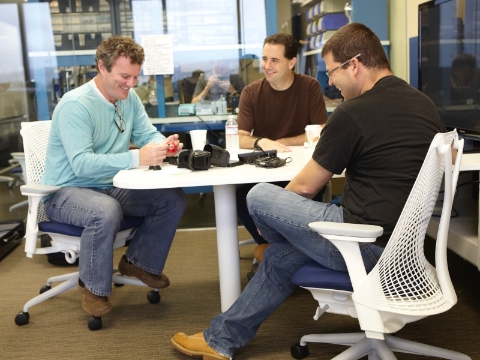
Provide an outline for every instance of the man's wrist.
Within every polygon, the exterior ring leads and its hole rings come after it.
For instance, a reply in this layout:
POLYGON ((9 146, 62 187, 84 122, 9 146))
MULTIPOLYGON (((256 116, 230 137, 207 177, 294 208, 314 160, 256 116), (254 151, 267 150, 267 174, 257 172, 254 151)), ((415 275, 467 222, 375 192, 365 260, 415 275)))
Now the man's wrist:
POLYGON ((260 137, 255 140, 253 148, 256 149, 260 148, 259 143, 259 141, 266 138, 267 137, 261 136, 263 137, 260 137))

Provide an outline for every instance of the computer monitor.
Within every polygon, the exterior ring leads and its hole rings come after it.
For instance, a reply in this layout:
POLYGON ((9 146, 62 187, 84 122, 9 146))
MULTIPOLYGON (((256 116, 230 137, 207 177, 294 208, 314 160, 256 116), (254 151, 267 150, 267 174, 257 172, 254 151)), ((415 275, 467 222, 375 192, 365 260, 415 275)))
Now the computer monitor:
MULTIPOLYGON (((450 129, 455 128, 466 138, 478 140, 478 145, 474 144, 480 151, 480 98, 479 94, 480 76, 479 64, 480 56, 480 0, 433 0, 419 5, 419 21, 418 84, 420 90, 429 96, 438 108, 442 122, 450 129)), ((475 149, 467 147, 466 151, 475 149)))

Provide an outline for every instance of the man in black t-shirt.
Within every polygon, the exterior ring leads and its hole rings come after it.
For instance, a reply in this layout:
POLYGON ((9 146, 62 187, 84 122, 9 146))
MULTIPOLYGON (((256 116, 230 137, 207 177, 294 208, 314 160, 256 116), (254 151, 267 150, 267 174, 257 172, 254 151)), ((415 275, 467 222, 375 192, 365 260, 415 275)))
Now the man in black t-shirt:
POLYGON ((322 50, 330 85, 337 86, 345 100, 328 119, 312 158, 296 177, 284 189, 267 184, 258 184, 248 193, 247 202, 250 213, 258 229, 270 244, 257 271, 235 303, 225 312, 213 318, 208 329, 191 337, 179 332, 172 339, 173 346, 188 355, 205 355, 218 359, 227 359, 233 356, 234 351, 248 343, 253 337, 261 324, 297 288, 290 280, 297 270, 312 259, 326 267, 340 271, 347 271, 343 258, 335 246, 308 227, 309 222, 324 221, 376 224, 384 228, 384 236, 373 243, 360 243, 360 250, 367 272, 372 269, 381 255, 414 183, 430 144, 436 133, 446 131, 440 120, 435 106, 428 97, 393 75, 379 38, 363 24, 351 23, 340 29, 327 41, 322 50), (333 175, 346 169, 346 179, 340 207, 311 200, 333 175))

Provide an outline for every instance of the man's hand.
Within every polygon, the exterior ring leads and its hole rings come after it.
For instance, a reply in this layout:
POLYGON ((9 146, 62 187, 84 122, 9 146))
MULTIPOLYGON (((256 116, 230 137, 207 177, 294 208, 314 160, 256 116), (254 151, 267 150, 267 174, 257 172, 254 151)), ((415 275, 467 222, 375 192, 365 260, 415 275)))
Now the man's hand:
POLYGON ((218 84, 218 87, 227 92, 230 92, 231 88, 231 86, 230 81, 226 80, 222 81, 221 80, 218 84))
POLYGON ((206 88, 210 89, 211 88, 220 84, 221 82, 221 80, 215 75, 209 76, 206 88))
POLYGON ((293 150, 292 149, 285 145, 284 145, 277 141, 272 140, 265 138, 261 138, 257 143, 257 145, 261 147, 264 151, 273 150, 277 150, 277 152, 290 152, 293 150))
POLYGON ((178 152, 182 150, 183 144, 179 142, 177 133, 170 136, 162 143, 149 143, 144 146, 139 150, 140 156, 140 166, 149 166, 161 164, 167 156, 175 156, 178 152), (168 151, 169 143, 174 143, 177 149, 176 153, 169 153, 168 151))
POLYGON ((167 153, 167 157, 172 157, 177 155, 183 148, 183 143, 180 143, 178 139, 178 134, 176 134, 169 136, 165 141, 166 145, 167 143, 167 148, 170 143, 173 143, 176 150, 175 152, 169 152, 167 153))
POLYGON ((235 91, 231 85, 229 80, 223 80, 219 79, 216 75, 213 75, 209 77, 206 88, 208 88, 209 89, 215 87, 213 86, 217 86, 227 92, 233 92, 235 91))

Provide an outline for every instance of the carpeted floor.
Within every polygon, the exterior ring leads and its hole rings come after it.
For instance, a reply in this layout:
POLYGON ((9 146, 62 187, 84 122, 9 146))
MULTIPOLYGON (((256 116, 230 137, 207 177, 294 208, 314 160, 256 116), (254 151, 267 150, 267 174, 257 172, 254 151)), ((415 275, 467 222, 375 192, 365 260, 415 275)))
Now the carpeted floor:
MULTIPOLYGON (((145 299, 148 288, 129 286, 114 288, 111 298, 114 310, 103 318, 103 328, 95 333, 87 329, 88 318, 81 308, 77 291, 73 290, 53 298, 30 309, 30 323, 20 328, 14 322, 14 317, 22 308, 25 302, 37 294, 47 277, 75 270, 50 265, 44 256, 37 256, 32 259, 25 258, 22 244, 0 262, 0 359, 162 359, 185 360, 190 358, 172 349, 169 338, 176 332, 196 333, 207 327, 210 320, 220 310, 216 243, 214 230, 178 231, 165 270, 171 281, 171 286, 161 292, 162 299, 160 304, 152 305, 145 299)), ((452 254, 448 254, 452 277, 459 297, 459 303, 448 312, 407 325, 398 335, 402 337, 465 352, 473 359, 480 359, 480 275, 475 267, 452 254)), ((312 320, 317 305, 308 291, 299 289, 263 324, 255 338, 244 348, 237 351, 235 360, 252 359, 291 359, 289 347, 299 341, 301 335, 318 332, 354 332, 359 330, 357 320, 341 316, 326 314, 317 321, 312 320)), ((330 359, 345 348, 341 346, 311 344, 309 359, 330 359)), ((244 275, 250 269, 253 255, 253 245, 241 247, 241 271, 244 275)), ((398 354, 398 359, 425 359, 414 355, 398 354)), ((118 249, 115 254, 115 263, 119 260, 125 249, 118 249)), ((249 238, 244 229, 240 229, 240 240, 249 238)), ((242 286, 246 286, 246 277, 242 276, 242 286)), ((433 242, 430 240, 430 255, 433 242)))

